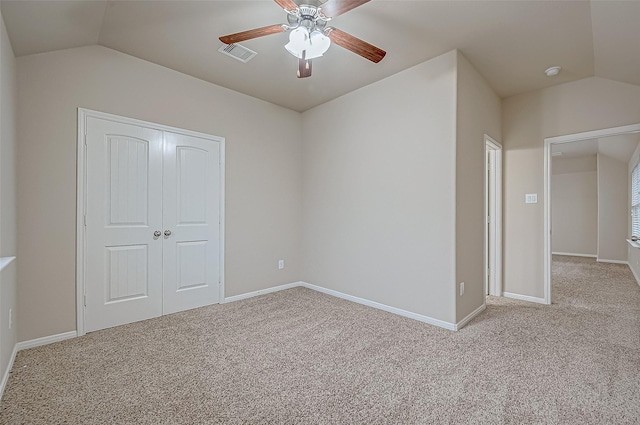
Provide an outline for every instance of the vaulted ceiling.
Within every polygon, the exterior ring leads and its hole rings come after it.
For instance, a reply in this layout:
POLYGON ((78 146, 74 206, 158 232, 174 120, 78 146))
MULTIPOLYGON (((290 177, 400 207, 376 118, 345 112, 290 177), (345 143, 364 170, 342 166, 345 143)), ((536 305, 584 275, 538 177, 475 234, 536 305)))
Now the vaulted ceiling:
POLYGON ((596 155, 599 153, 610 157, 622 162, 628 163, 640 142, 640 134, 636 133, 625 134, 594 139, 588 139, 574 142, 554 144, 551 146, 552 152, 559 156, 554 156, 554 160, 557 158, 572 158, 596 155))
POLYGON ((284 49, 289 34, 282 33, 240 43, 259 54, 244 64, 218 52, 221 45, 218 36, 273 24, 286 23, 286 13, 272 0, 249 1, 56 1, 1 1, 0 6, 16 57, 87 45, 101 45, 297 111, 303 111, 456 48, 467 57, 501 97, 505 97, 591 76, 599 76, 640 86, 640 0, 622 1, 481 1, 373 0, 331 21, 331 25, 369 42, 387 51, 387 56, 378 64, 374 64, 334 44, 322 58, 314 60, 313 77, 304 79, 296 79, 297 60, 284 49), (564 68, 558 77, 547 78, 543 71, 554 64, 564 68))

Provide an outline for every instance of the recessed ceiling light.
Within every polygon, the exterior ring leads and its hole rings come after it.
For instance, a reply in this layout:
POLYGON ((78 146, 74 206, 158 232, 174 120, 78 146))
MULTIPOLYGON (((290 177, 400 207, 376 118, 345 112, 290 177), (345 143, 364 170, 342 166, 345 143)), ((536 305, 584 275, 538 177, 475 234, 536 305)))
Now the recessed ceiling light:
POLYGON ((550 77, 557 76, 559 73, 561 69, 561 67, 559 66, 554 66, 545 70, 545 72, 546 76, 550 77))

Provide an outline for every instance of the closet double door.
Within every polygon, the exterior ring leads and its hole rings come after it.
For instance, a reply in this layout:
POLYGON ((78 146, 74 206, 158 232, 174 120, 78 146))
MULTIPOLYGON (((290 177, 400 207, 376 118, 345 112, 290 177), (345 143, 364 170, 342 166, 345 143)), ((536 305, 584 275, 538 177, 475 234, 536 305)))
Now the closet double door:
POLYGON ((219 302, 220 268, 220 206, 221 202, 220 143, 212 140, 87 116, 85 143, 85 274, 84 315, 86 332, 138 321, 219 302))

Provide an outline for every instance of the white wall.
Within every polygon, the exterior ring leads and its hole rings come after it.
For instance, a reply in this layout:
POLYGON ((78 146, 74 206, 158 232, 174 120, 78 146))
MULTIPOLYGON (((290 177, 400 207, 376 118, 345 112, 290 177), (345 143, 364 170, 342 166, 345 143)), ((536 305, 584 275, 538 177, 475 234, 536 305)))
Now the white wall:
POLYGON ((18 80, 18 209, 20 220, 18 228, 20 341, 76 330, 75 287, 76 136, 77 128, 77 108, 81 107, 226 137, 226 296, 232 296, 299 280, 301 219, 301 119, 300 114, 103 47, 91 46, 22 57, 17 60, 18 80), (286 259, 286 269, 277 271, 277 259, 286 259))
POLYGON ((305 112, 303 116, 304 142, 303 167, 303 243, 304 263, 302 280, 328 288, 448 322, 455 322, 455 245, 456 71, 457 53, 452 51, 305 112))
POLYGON ((501 138, 501 101, 485 80, 462 54, 458 52, 457 75, 456 180, 456 284, 453 288, 456 299, 456 321, 461 321, 485 302, 484 279, 486 272, 486 265, 484 261, 486 220, 484 207, 485 181, 485 134, 499 142, 501 138), (465 292, 461 297, 458 286, 461 282, 465 282, 465 292))
POLYGON ((602 154, 598 154, 598 261, 626 262, 627 258, 628 218, 629 213, 628 206, 629 189, 628 184, 628 164, 602 154))
MULTIPOLYGON (((16 255, 16 209, 15 188, 16 184, 15 173, 16 120, 16 86, 15 61, 12 48, 9 42, 3 19, 0 13, 0 257, 12 257, 16 255)), ((17 301, 16 262, 14 261, 0 272, 0 381, 5 376, 12 353, 17 340, 16 325, 17 301), (11 308, 13 316, 13 326, 9 328, 9 312, 11 308)))
POLYGON ((544 297, 544 264, 543 260, 544 246, 544 204, 543 199, 544 169, 544 138, 640 123, 640 87, 594 77, 504 99, 502 105, 503 123, 504 173, 504 289, 508 292, 540 298, 544 297), (524 196, 528 193, 538 193, 538 204, 524 204, 524 196))
POLYGON ((553 158, 552 166, 551 191, 552 252, 557 253, 597 256, 598 246, 598 190, 597 159, 595 154, 587 157, 569 158, 553 158))

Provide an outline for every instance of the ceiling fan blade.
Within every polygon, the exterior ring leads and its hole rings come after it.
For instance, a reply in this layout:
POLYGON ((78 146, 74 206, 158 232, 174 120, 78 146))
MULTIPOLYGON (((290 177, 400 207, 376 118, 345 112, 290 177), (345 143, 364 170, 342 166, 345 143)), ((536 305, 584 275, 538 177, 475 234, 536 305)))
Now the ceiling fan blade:
POLYGON ((333 28, 329 28, 328 36, 332 42, 365 58, 375 63, 379 62, 385 57, 386 53, 385 51, 343 31, 333 28))
POLYGON ((330 0, 321 6, 322 13, 326 16, 332 18, 336 17, 349 11, 370 1, 371 0, 330 0))
POLYGON ((286 31, 282 25, 272 25, 268 26, 254 29, 237 33, 219 37, 220 41, 226 44, 232 44, 264 36, 280 33, 286 31))
POLYGON ((287 11, 296 10, 298 7, 296 3, 292 0, 274 0, 277 4, 285 10, 287 11))
POLYGON ((297 75, 298 78, 306 78, 311 76, 312 74, 312 63, 310 59, 301 59, 303 58, 299 59, 297 75))

